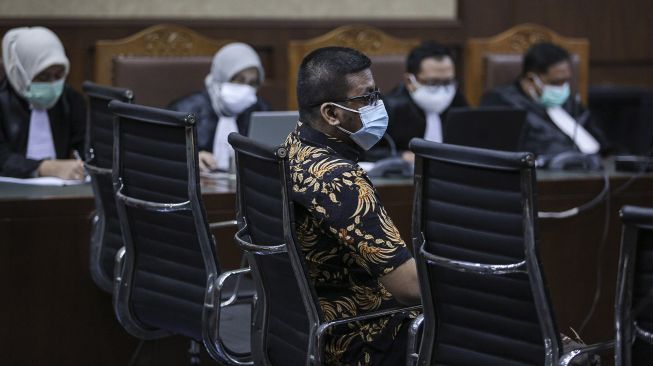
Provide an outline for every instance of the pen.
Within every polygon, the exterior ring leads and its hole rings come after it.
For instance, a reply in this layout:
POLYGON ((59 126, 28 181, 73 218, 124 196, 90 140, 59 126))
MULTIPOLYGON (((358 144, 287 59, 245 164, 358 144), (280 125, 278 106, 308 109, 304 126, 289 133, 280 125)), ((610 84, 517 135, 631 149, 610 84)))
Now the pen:
POLYGON ((78 150, 73 150, 73 156, 77 161, 81 161, 83 165, 84 173, 84 177, 81 179, 84 180, 89 175, 86 169, 85 163, 82 159, 80 154, 78 150))

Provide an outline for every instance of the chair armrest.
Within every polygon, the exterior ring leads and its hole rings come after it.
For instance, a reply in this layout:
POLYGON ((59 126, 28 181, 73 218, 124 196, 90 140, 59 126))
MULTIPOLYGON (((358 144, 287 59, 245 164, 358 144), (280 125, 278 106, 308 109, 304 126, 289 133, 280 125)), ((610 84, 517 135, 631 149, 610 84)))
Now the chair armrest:
MULTIPOLYGON (((216 297, 220 302, 222 298, 222 292, 224 285, 229 278, 233 276, 238 276, 237 280, 239 281, 242 275, 250 273, 251 269, 248 267, 238 269, 224 272, 220 275, 216 281, 216 297)), ((231 297, 225 301, 220 303, 220 307, 225 307, 231 305, 237 301, 238 284, 234 287, 234 291, 231 297)))
MULTIPOLYGON (((221 302, 222 296, 221 292, 227 280, 233 276, 240 276, 251 271, 249 267, 223 272, 215 281, 213 293, 214 304, 215 318, 218 324, 216 328, 215 338, 211 340, 212 345, 220 355, 220 357, 226 359, 229 366, 252 366, 254 365, 253 361, 247 361, 239 358, 229 353, 224 345, 220 333, 220 329, 219 325, 221 313, 221 308, 228 306, 235 302, 235 297, 236 293, 229 299, 224 302, 221 302)), ((213 351, 210 347, 206 347, 211 354, 213 351)), ((204 340, 206 346, 207 339, 204 340)))
POLYGON ((571 350, 561 356, 559 362, 559 366, 568 366, 572 360, 581 355, 590 353, 594 353, 611 349, 615 346, 614 340, 583 346, 571 350))
POLYGON ((638 338, 642 339, 649 343, 653 344, 653 333, 645 330, 640 327, 637 322, 634 322, 634 326, 635 334, 638 338))
POLYGON ((126 253, 126 248, 123 246, 116 252, 114 262, 114 282, 120 282, 122 279, 122 275, 124 264, 124 257, 126 253))
POLYGON ((123 245, 116 253, 114 261, 114 285, 112 297, 112 304, 115 315, 118 321, 127 332, 137 338, 144 340, 149 340, 162 338, 170 335, 170 332, 160 329, 148 329, 144 327, 137 321, 131 313, 127 299, 123 292, 126 291, 126 284, 122 282, 125 268, 125 259, 126 249, 123 245))
POLYGON ((317 347, 316 352, 317 359, 316 363, 320 365, 322 352, 324 348, 325 339, 324 334, 330 328, 340 325, 352 322, 368 320, 400 313, 405 313, 416 310, 421 310, 422 306, 420 305, 401 308, 388 309, 380 311, 368 313, 361 315, 340 319, 324 323, 319 326, 316 332, 316 343, 317 347))
POLYGON ((212 230, 217 229, 234 226, 237 226, 237 221, 235 220, 225 220, 227 221, 222 221, 209 223, 209 228, 212 230))
POLYGON ((408 331, 407 356, 407 365, 416 365, 419 355, 419 348, 417 334, 418 336, 419 331, 423 324, 424 318, 424 314, 420 314, 418 317, 413 320, 408 331))
POLYGON ((378 311, 355 316, 340 319, 329 322, 323 323, 318 329, 318 334, 322 328, 322 332, 327 329, 336 326, 352 322, 368 320, 385 316, 387 316, 399 313, 404 313, 409 312, 415 310, 422 310, 422 305, 413 306, 402 308, 395 308, 378 311))

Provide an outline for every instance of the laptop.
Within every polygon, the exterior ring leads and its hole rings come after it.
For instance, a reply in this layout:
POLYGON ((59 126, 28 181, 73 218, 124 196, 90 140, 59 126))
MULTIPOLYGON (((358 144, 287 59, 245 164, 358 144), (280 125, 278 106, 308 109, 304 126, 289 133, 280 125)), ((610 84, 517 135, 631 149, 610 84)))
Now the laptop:
POLYGON ((251 115, 247 136, 258 142, 272 146, 277 146, 283 144, 286 138, 295 127, 299 119, 298 111, 266 111, 262 112, 253 112, 251 115))
POLYGON ((480 107, 478 108, 452 108, 449 112, 443 130, 443 142, 450 144, 462 145, 496 150, 511 151, 518 151, 526 121, 526 110, 505 107, 480 107))

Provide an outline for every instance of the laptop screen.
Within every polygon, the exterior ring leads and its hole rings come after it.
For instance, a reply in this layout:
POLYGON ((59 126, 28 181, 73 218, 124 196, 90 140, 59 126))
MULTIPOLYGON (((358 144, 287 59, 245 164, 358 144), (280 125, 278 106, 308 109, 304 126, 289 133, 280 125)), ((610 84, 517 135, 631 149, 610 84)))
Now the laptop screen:
POLYGON ((452 108, 449 112, 443 128, 443 141, 446 143, 498 150, 519 151, 526 117, 526 110, 503 107, 480 107, 475 109, 467 108, 452 108))
POLYGON ((295 127, 299 119, 298 111, 267 111, 263 112, 253 112, 250 118, 248 133, 248 137, 256 141, 267 145, 274 146, 280 145, 284 143, 286 138, 295 127))

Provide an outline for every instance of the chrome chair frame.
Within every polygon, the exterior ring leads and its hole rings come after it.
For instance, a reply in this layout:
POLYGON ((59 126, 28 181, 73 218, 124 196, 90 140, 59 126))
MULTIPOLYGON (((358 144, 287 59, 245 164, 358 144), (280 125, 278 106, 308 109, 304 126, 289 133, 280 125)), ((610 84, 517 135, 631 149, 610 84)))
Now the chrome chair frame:
MULTIPOLYGON (((113 288, 114 276, 104 271, 102 267, 102 256, 105 249, 106 221, 106 214, 103 202, 100 196, 100 190, 98 180, 98 176, 111 177, 112 173, 112 169, 98 167, 94 164, 95 154, 91 139, 92 120, 90 105, 87 111, 87 121, 85 143, 84 162, 84 166, 87 173, 91 178, 91 183, 94 194, 95 210, 92 220, 90 247, 89 265, 91 276, 96 285, 106 292, 111 293, 113 288)), ((88 81, 86 81, 81 85, 85 95, 89 98, 95 98, 106 101, 107 106, 111 100, 117 100, 129 103, 133 102, 133 92, 127 89, 105 86, 88 81)))
MULTIPOLYGON (((621 241, 620 256, 615 307, 615 326, 616 330, 615 349, 615 365, 620 366, 630 366, 632 362, 631 346, 637 338, 648 343, 653 347, 653 330, 641 328, 634 319, 638 309, 632 309, 633 289, 635 272, 636 252, 640 234, 642 230, 653 231, 653 208, 648 208, 632 206, 625 206, 619 211, 623 224, 621 241)), ((651 289, 645 302, 653 302, 653 289, 651 289)))
POLYGON ((534 227, 536 218, 535 197, 534 185, 536 181, 535 168, 535 159, 532 153, 506 153, 500 157, 494 156, 489 162, 475 162, 473 156, 489 150, 433 143, 416 137, 411 142, 411 148, 415 153, 415 171, 414 175, 415 185, 413 221, 413 242, 423 304, 423 316, 415 319, 409 331, 409 347, 407 357, 407 364, 425 366, 432 365, 432 344, 436 341, 437 316, 429 283, 428 266, 433 265, 457 271, 474 273, 482 275, 500 275, 514 273, 522 273, 528 275, 544 342, 545 354, 544 366, 566 366, 576 357, 583 354, 609 349, 614 346, 612 341, 595 344, 572 350, 563 355, 560 345, 560 335, 557 333, 552 310, 549 306, 548 295, 544 285, 543 272, 537 258, 537 247, 534 227), (425 248, 426 241, 422 224, 423 190, 426 172, 424 166, 425 158, 454 164, 499 170, 519 170, 523 220, 525 260, 509 264, 500 264, 476 263, 451 259, 430 253, 425 248), (440 146, 448 146, 456 151, 434 153, 434 150, 440 150, 440 146), (422 326, 423 335, 417 351, 417 333, 422 326), (515 159, 520 154, 520 159, 515 159))
MULTIPOLYGON (((250 255, 267 255, 287 252, 300 290, 309 321, 309 338, 306 366, 314 366, 323 365, 323 356, 326 337, 326 332, 333 327, 352 322, 367 320, 399 313, 421 309, 421 306, 413 306, 404 308, 390 309, 365 314, 326 322, 319 306, 316 293, 306 274, 305 262, 300 246, 296 244, 295 233, 294 211, 291 194, 292 190, 288 161, 288 150, 280 145, 269 158, 277 161, 282 184, 280 191, 282 199, 284 243, 267 246, 259 245, 251 242, 248 234, 246 218, 242 218, 242 226, 235 236, 237 244, 250 255)), ((255 346, 262 347, 266 346, 266 328, 267 320, 264 316, 261 320, 263 330, 259 339, 253 339, 252 353, 256 353, 255 346)), ((275 366, 268 359, 264 348, 258 351, 265 355, 255 361, 265 366, 275 366)), ((264 297, 257 304, 256 314, 260 311, 264 314, 266 305, 264 297)), ((257 284, 261 283, 259 279, 260 275, 256 266, 252 265, 252 273, 257 284)), ((250 139, 239 135, 231 138, 244 139, 250 139)), ((239 212, 243 212, 240 206, 242 200, 239 198, 239 212)), ((242 192, 240 185, 238 185, 238 192, 242 192)), ((249 261, 250 265, 255 261, 249 261)), ((237 135, 234 132, 231 136, 237 135)))
MULTIPOLYGON (((202 312, 202 334, 204 346, 212 358, 225 364, 234 366, 253 365, 251 354, 240 356, 231 353, 225 345, 219 331, 220 313, 221 308, 230 305, 234 301, 221 302, 223 286, 229 277, 242 275, 250 272, 248 267, 219 273, 214 251, 215 241, 209 230, 209 225, 205 219, 199 183, 195 123, 195 114, 167 111, 164 117, 160 113, 154 119, 149 112, 141 109, 133 109, 134 105, 113 101, 109 105, 115 116, 114 129, 114 152, 113 181, 121 227, 129 228, 126 212, 126 206, 157 212, 192 211, 205 267, 207 273, 205 294, 202 312), (122 162, 120 152, 120 117, 140 119, 166 125, 184 126, 186 138, 186 161, 191 168, 188 169, 188 200, 183 202, 152 202, 134 198, 123 193, 122 173, 122 162)), ((125 246, 116 256, 116 267, 117 273, 114 284, 114 310, 120 324, 132 335, 141 339, 154 339, 172 335, 167 330, 153 329, 142 324, 133 314, 130 307, 131 289, 133 281, 134 248, 130 230, 122 230, 125 246)), ((154 111, 163 111, 152 108, 148 108, 154 111)))

